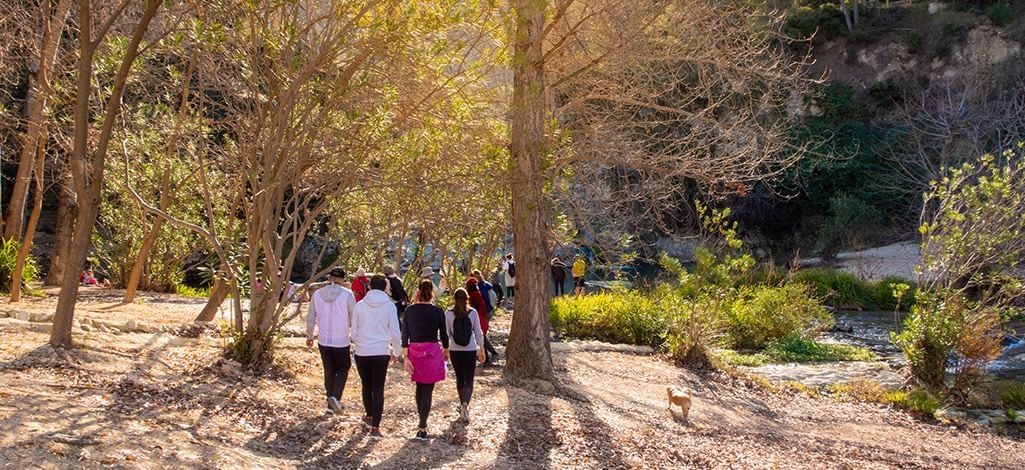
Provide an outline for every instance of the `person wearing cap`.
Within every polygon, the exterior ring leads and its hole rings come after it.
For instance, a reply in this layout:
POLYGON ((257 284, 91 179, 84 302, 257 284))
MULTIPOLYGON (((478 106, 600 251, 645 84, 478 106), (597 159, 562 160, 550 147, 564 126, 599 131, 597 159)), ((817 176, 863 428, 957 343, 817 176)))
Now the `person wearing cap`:
POLYGON ((369 284, 370 279, 363 268, 358 268, 355 274, 355 276, 351 285, 351 289, 355 297, 356 302, 361 301, 370 289, 369 284))
POLYGON ((309 303, 306 325, 306 346, 312 348, 314 340, 314 329, 320 330, 317 340, 324 370, 324 383, 329 413, 338 413, 342 411, 341 399, 351 365, 350 350, 350 327, 356 302, 352 292, 343 286, 346 276, 344 269, 337 267, 330 271, 327 285, 314 292, 309 303))
POLYGON ((434 278, 435 272, 431 266, 424 266, 420 271, 420 279, 426 279, 431 280, 432 284, 434 287, 434 292, 439 295, 443 292, 439 287, 437 283, 434 282, 434 278))

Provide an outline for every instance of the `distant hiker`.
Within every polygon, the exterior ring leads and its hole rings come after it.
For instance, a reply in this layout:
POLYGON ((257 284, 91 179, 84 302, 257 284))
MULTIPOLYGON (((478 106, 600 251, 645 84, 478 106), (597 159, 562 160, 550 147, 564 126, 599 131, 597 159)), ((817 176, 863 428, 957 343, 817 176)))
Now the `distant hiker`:
POLYGON ((461 288, 454 291, 454 306, 445 313, 446 327, 449 339, 449 354, 456 378, 456 385, 460 403, 460 419, 465 423, 469 421, 469 405, 473 390, 476 362, 485 362, 485 352, 483 344, 485 336, 481 326, 479 313, 468 306, 469 298, 468 292, 461 288))
POLYGON ((363 268, 359 268, 356 273, 351 286, 354 295, 357 302, 361 301, 370 289, 369 284, 370 279, 363 268))
POLYGON ((80 281, 82 285, 87 286, 95 286, 99 285, 99 281, 96 278, 92 269, 87 269, 80 274, 80 281))
POLYGON ((508 298, 514 298, 515 292, 515 287, 516 265, 513 258, 513 254, 509 253, 506 256, 502 264, 502 269, 505 274, 505 282, 508 298))
POLYGON ((330 271, 327 285, 315 291, 311 297, 306 322, 306 344, 309 349, 313 347, 315 326, 319 329, 318 346, 324 369, 324 382, 328 408, 331 413, 342 413, 341 399, 351 365, 350 350, 350 326, 356 302, 350 290, 343 287, 346 276, 344 269, 337 267, 330 271))
POLYGON ((403 316, 402 341, 402 349, 405 367, 416 384, 415 400, 419 417, 419 427, 415 440, 424 441, 428 440, 427 423, 431 407, 434 384, 445 379, 445 362, 449 355, 449 340, 445 322, 445 314, 440 308, 432 304, 434 297, 434 285, 427 279, 422 279, 415 294, 415 302, 407 308, 403 316))
POLYGON ((385 266, 382 271, 389 283, 389 294, 394 302, 400 319, 405 309, 409 304, 409 298, 407 293, 404 288, 402 281, 391 266, 385 266))
POLYGON ((434 291, 436 294, 440 294, 441 292, 438 285, 434 281, 434 277, 436 273, 431 266, 426 266, 421 269, 419 274, 421 278, 431 280, 434 291))
POLYGON ((501 304, 504 298, 504 293, 501 281, 502 281, 501 276, 502 273, 500 264, 492 272, 490 281, 494 289, 497 298, 496 305, 501 304))
POLYGON ((485 280, 480 270, 473 270, 471 276, 477 280, 478 287, 485 304, 487 318, 490 322, 494 312, 494 299, 492 298, 495 288, 493 284, 485 280))
POLYGON ((479 322, 484 335, 483 344, 486 350, 486 356, 484 364, 489 366, 496 355, 497 357, 497 351, 491 346, 487 336, 489 328, 490 317, 487 312, 488 308, 479 287, 479 283, 477 279, 471 276, 466 282, 465 289, 467 291, 469 304, 479 316, 479 322))
POLYGON ((369 281, 369 290, 364 299, 356 304, 352 319, 352 337, 356 366, 362 385, 362 398, 365 414, 362 424, 370 429, 370 438, 381 438, 380 425, 384 403, 384 390, 389 360, 393 363, 397 362, 401 344, 401 335, 394 303, 385 292, 389 281, 382 275, 374 275, 369 281))
POLYGON ((565 294, 564 287, 566 276, 566 271, 567 266, 558 258, 553 258, 551 262, 551 274, 556 296, 560 296, 565 294))
POLYGON ((577 297, 582 296, 585 292, 586 263, 582 256, 577 256, 572 266, 572 272, 575 288, 575 293, 577 297))

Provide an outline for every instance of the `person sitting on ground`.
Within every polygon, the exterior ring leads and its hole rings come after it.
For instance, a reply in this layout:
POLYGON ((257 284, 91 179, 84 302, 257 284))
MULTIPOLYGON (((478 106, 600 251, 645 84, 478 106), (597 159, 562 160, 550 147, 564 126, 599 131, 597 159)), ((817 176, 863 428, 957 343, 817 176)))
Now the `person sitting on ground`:
POLYGON ((443 380, 445 376, 444 361, 449 358, 449 340, 445 322, 445 314, 440 308, 432 304, 434 297, 433 283, 424 278, 419 284, 415 297, 415 302, 407 308, 403 318, 402 343, 405 368, 411 375, 412 381, 416 383, 415 399, 419 417, 419 429, 414 439, 422 441, 428 440, 427 423, 431 407, 434 384, 443 380))
POLYGON ((329 413, 342 413, 341 399, 351 366, 350 349, 350 326, 356 302, 351 291, 343 286, 346 276, 344 269, 335 266, 329 273, 328 284, 314 292, 309 303, 306 324, 306 347, 312 348, 314 340, 314 328, 319 329, 318 346, 324 370, 324 383, 329 413))
POLYGON ((351 336, 354 347, 354 355, 356 366, 362 385, 362 399, 365 412, 362 424, 370 429, 370 438, 375 439, 382 437, 380 424, 383 413, 385 380, 389 363, 397 363, 401 345, 401 335, 394 303, 385 291, 388 287, 388 280, 382 275, 375 275, 369 279, 369 290, 364 299, 356 304, 352 318, 351 336))
POLYGON ((356 302, 360 302, 370 289, 369 284, 370 279, 363 268, 358 268, 355 274, 355 276, 351 285, 351 290, 355 296, 356 302))
POLYGON ((85 270, 80 276, 80 280, 82 285, 87 286, 95 286, 99 285, 99 281, 97 279, 94 275, 92 268, 85 270))
POLYGON ((465 289, 460 288, 454 292, 454 306, 445 313, 446 328, 449 339, 449 356, 456 378, 456 386, 460 404, 460 419, 465 423, 469 423, 469 406, 472 395, 475 371, 477 362, 485 363, 485 350, 483 344, 486 338, 482 329, 478 312, 469 306, 469 295, 465 289))

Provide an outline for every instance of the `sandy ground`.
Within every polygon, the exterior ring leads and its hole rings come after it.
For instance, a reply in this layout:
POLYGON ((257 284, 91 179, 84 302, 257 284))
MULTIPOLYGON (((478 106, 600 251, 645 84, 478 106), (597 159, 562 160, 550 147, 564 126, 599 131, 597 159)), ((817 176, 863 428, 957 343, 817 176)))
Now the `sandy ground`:
MULTIPOLYGON (((375 466, 386 468, 550 468, 692 468, 725 467, 760 468, 1025 468, 1025 441, 995 433, 926 423, 895 409, 810 397, 800 393, 770 392, 745 380, 721 374, 698 375, 651 356, 594 348, 556 348, 557 373, 565 389, 557 392, 541 383, 516 388, 503 382, 500 367, 481 370, 475 391, 472 422, 466 427, 455 422, 455 391, 451 379, 437 386, 428 444, 411 441, 416 421, 412 384, 399 368, 389 370, 383 440, 369 440, 360 428, 359 382, 353 369, 343 399, 346 410, 341 416, 324 413, 319 358, 297 338, 284 340, 275 371, 256 377, 220 360, 221 339, 189 339, 159 334, 113 334, 75 331, 76 348, 63 360, 45 345, 47 335, 0 325, 0 466, 7 468, 169 468, 349 468, 375 466), (666 411, 666 386, 690 386, 697 395, 688 421, 666 411)), ((87 298, 80 310, 105 312, 113 316, 180 323, 201 307, 202 301, 179 300, 110 308, 102 297, 94 306, 87 298)), ((18 308, 48 308, 50 299, 18 308)))
MULTIPOLYGON (((916 276, 914 271, 920 260, 920 246, 914 242, 901 242, 893 244, 859 251, 841 253, 837 255, 836 264, 837 268, 851 273, 863 279, 874 280, 879 280, 888 276, 896 276, 913 281, 916 276)), ((822 262, 817 258, 810 258, 801 261, 804 266, 815 266, 822 262)))

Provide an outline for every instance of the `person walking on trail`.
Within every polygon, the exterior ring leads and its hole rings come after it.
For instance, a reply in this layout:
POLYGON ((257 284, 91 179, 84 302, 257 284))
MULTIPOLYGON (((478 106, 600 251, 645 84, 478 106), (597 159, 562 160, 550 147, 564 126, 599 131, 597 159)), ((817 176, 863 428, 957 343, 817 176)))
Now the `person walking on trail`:
POLYGON ((449 340, 445 322, 445 314, 440 308, 432 304, 434 297, 434 285, 427 279, 422 279, 414 296, 416 301, 407 308, 403 318, 402 339, 402 352, 406 369, 411 375, 412 381, 416 383, 415 400, 419 417, 419 427, 414 439, 424 441, 428 439, 428 418, 431 408, 434 384, 445 379, 445 362, 449 357, 449 340))
POLYGON ((465 423, 469 423, 469 406, 472 396, 476 366, 477 362, 485 363, 485 355, 484 342, 486 337, 481 325, 479 313, 469 305, 469 295, 465 289, 460 288, 454 292, 454 306, 445 313, 446 328, 449 340, 449 354, 456 378, 456 386, 460 404, 460 419, 465 423))
POLYGON ((486 308, 486 315, 489 322, 493 316, 495 305, 492 298, 492 294, 495 288, 493 284, 485 280, 480 270, 473 270, 471 276, 477 280, 477 283, 486 308))
POLYGON ((400 352, 401 336, 395 305, 386 292, 388 281, 383 275, 375 275, 369 279, 369 290, 364 299, 356 304, 352 319, 352 337, 356 366, 362 385, 362 399, 365 412, 362 424, 370 429, 370 438, 381 438, 380 425, 384 404, 384 388, 389 362, 396 363, 400 352))
POLYGON ((513 258, 513 254, 509 253, 506 256, 502 264, 502 269, 505 274, 506 295, 511 299, 515 297, 515 287, 516 265, 513 258))
POLYGON ((370 279, 363 268, 359 268, 356 272, 351 288, 357 302, 361 301, 370 289, 369 284, 370 279))
POLYGON ((585 292, 586 263, 582 256, 577 256, 572 266, 572 273, 575 287, 574 291, 577 297, 582 296, 585 292))
POLYGON ((551 272, 555 295, 560 296, 565 294, 564 286, 566 277, 566 271, 567 266, 558 258, 553 258, 551 262, 551 272))
POLYGON ((501 276, 502 272, 501 269, 501 265, 498 265, 492 273, 490 281, 494 289, 497 298, 496 301, 496 305, 501 304, 504 299, 504 293, 501 281, 502 281, 501 276))
POLYGON ((407 293, 404 288, 402 281, 391 266, 385 266, 382 271, 387 278, 389 285, 389 294, 395 304, 398 316, 400 320, 405 309, 409 304, 409 298, 407 293))
POLYGON ((330 271, 327 285, 315 291, 311 297, 306 322, 306 347, 312 349, 315 328, 319 329, 318 346, 324 370, 324 383, 329 413, 342 413, 341 399, 351 366, 350 349, 350 326, 356 302, 351 291, 343 286, 346 276, 344 269, 337 267, 330 271))
POLYGON ((467 281, 465 285, 465 290, 467 291, 469 304, 477 313, 479 317, 479 321, 484 335, 483 345, 485 346, 486 354, 484 365, 490 365, 493 359, 497 356, 497 351, 488 343, 487 334, 489 327, 490 318, 487 314, 487 307, 479 288, 478 280, 471 276, 467 281))

